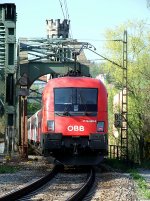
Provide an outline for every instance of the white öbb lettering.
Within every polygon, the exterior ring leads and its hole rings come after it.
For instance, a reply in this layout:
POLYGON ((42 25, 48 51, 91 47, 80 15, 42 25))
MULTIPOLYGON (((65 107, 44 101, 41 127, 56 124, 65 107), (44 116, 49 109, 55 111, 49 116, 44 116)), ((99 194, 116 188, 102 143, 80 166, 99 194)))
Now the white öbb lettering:
POLYGON ((75 126, 69 125, 67 129, 67 130, 71 132, 72 131, 84 131, 84 126, 80 126, 74 125, 75 126))

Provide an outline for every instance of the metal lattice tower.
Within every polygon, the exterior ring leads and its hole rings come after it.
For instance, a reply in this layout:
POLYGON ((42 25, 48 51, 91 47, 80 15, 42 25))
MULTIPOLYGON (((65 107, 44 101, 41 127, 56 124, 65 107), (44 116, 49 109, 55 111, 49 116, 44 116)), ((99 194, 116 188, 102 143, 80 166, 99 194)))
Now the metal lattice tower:
POLYGON ((123 82, 122 89, 122 118, 121 135, 121 158, 124 159, 128 160, 128 94, 127 71, 127 31, 124 31, 123 48, 123 77, 122 84, 123 82))

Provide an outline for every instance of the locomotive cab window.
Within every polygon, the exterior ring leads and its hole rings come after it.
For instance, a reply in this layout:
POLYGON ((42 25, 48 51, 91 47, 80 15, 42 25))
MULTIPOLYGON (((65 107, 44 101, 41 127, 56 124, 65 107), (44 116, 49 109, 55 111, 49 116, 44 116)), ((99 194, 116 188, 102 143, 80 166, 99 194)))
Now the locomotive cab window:
POLYGON ((90 114, 95 117, 97 110, 98 91, 98 89, 94 88, 55 88, 54 91, 55 112, 55 114, 59 112, 59 113, 73 115, 86 115, 90 114))
POLYGON ((63 104, 72 104, 72 90, 69 88, 63 88, 61 89, 55 89, 55 93, 54 91, 55 95, 55 103, 56 105, 63 104))

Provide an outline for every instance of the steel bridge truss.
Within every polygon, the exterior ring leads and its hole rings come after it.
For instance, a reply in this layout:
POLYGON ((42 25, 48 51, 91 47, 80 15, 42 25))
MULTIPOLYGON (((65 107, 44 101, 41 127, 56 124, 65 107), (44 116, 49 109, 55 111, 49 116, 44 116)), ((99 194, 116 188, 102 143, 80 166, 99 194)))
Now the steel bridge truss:
POLYGON ((71 72, 78 73, 85 76, 89 76, 89 70, 88 63, 84 54, 83 49, 88 49, 90 45, 89 43, 83 42, 78 42, 77 40, 69 39, 56 39, 32 38, 28 39, 20 38, 18 42, 18 59, 19 63, 17 76, 19 80, 25 73, 27 75, 28 81, 28 86, 32 86, 30 85, 39 77, 46 74, 51 74, 53 78, 54 77, 62 76, 63 75, 71 72))

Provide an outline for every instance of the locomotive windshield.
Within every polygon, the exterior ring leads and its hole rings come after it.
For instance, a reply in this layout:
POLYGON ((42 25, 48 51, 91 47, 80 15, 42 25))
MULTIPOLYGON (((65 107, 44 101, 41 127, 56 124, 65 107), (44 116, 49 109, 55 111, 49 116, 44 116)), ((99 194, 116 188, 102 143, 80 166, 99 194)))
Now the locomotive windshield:
POLYGON ((97 105, 98 93, 98 89, 94 88, 55 88, 54 91, 55 112, 56 113, 61 113, 64 115, 79 115, 80 112, 80 115, 90 115, 95 116, 97 111, 97 105))

